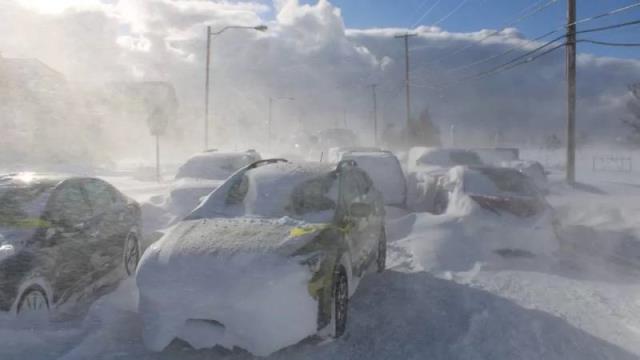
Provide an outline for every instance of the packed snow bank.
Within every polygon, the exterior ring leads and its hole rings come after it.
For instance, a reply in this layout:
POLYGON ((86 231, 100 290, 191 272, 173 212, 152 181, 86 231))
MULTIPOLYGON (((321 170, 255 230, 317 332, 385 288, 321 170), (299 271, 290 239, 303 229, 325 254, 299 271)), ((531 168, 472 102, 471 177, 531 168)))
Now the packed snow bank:
POLYGON ((534 218, 522 218, 509 214, 497 214, 481 208, 467 197, 453 197, 454 209, 445 215, 417 214, 408 216, 413 218, 413 228, 407 236, 389 244, 391 250, 407 255, 402 261, 409 269, 429 271, 436 273, 451 271, 470 271, 479 263, 498 263, 503 261, 503 257, 498 253, 502 251, 524 251, 527 256, 549 257, 555 254, 559 247, 553 224, 552 213, 548 211, 534 218))
POLYGON ((552 195, 550 198, 560 223, 559 234, 564 244, 574 250, 640 267, 640 226, 638 222, 640 215, 640 204, 637 200, 638 185, 599 180, 593 185, 581 184, 571 187, 563 183, 552 183, 550 190, 552 195))
POLYGON ((258 355, 267 355, 283 347, 291 345, 316 332, 317 320, 317 301, 310 296, 307 286, 312 276, 308 268, 289 256, 314 235, 290 237, 291 230, 301 222, 285 219, 274 221, 251 219, 202 219, 182 222, 170 230, 168 234, 145 252, 138 268, 136 279, 140 293, 139 311, 144 321, 144 338, 146 346, 155 351, 163 350, 174 338, 181 338, 196 348, 205 348, 220 345, 230 349, 237 346, 258 355))
MULTIPOLYGON (((448 280, 440 279, 424 272, 407 273, 394 271, 388 271, 380 275, 364 279, 351 303, 347 336, 322 346, 302 345, 276 353, 271 359, 436 359, 448 360, 453 359, 529 360, 550 359, 566 360, 607 359, 626 360, 637 359, 637 355, 620 345, 593 335, 577 324, 548 312, 547 304, 528 306, 503 296, 494 288, 505 288, 515 292, 529 284, 528 274, 520 272, 509 278, 501 278, 490 287, 497 293, 448 280)), ((565 303, 556 305, 571 309, 571 296, 585 296, 588 302, 588 294, 594 288, 584 287, 582 292, 563 291, 567 288, 580 287, 579 283, 570 280, 544 277, 544 274, 532 274, 531 279, 535 279, 535 294, 527 293, 533 301, 544 295, 556 296, 565 303), (546 294, 544 288, 545 280, 555 281, 546 294)), ((480 275, 485 282, 491 282, 492 272, 480 275)), ((589 311, 583 302, 578 302, 580 311, 589 311)), ((608 328, 614 333, 616 328, 608 328)))

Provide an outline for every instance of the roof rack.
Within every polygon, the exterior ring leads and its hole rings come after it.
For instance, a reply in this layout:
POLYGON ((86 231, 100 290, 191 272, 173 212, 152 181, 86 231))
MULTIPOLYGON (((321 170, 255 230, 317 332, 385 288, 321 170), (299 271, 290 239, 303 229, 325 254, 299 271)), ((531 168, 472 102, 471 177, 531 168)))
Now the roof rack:
POLYGON ((254 169, 261 166, 276 163, 285 162, 283 163, 288 163, 289 161, 283 158, 273 158, 271 159, 265 159, 256 161, 250 164, 247 169, 254 169))

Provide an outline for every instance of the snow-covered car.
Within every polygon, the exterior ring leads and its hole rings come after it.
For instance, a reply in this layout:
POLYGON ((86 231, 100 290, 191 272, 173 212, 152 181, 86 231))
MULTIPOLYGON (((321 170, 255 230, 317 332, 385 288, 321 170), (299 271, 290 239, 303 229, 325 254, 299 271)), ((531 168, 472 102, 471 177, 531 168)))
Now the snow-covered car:
POLYGON ((377 147, 355 146, 348 147, 334 147, 329 149, 327 155, 324 160, 328 162, 333 162, 337 163, 341 160, 344 154, 352 152, 376 152, 383 151, 383 149, 377 147))
POLYGON ((382 193, 385 205, 402 208, 406 207, 407 195, 407 186, 405 177, 400 162, 394 154, 388 151, 369 151, 365 152, 357 150, 343 152, 340 156, 340 160, 353 160, 369 175, 373 182, 375 187, 382 193))
POLYGON ((409 150, 407 169, 407 173, 408 201, 407 206, 414 211, 424 211, 439 214, 445 210, 440 207, 441 201, 438 197, 437 185, 440 178, 446 174, 449 169, 455 166, 481 166, 483 164, 479 156, 473 151, 461 149, 427 148, 425 147, 416 147, 409 150))
POLYGON ((502 255, 521 254, 549 254, 555 252, 558 247, 553 210, 546 200, 543 193, 536 187, 531 178, 514 169, 484 166, 459 166, 453 168, 444 176, 439 179, 438 190, 443 195, 438 197, 444 202, 440 206, 453 215, 475 216, 482 227, 496 226, 503 241, 495 240, 494 251, 502 255), (501 218, 501 223, 491 220, 496 214, 501 218), (529 238, 538 233, 543 233, 543 236, 535 236, 535 241, 529 238))
POLYGON ((196 207, 202 198, 214 190, 236 171, 262 158, 257 152, 251 150, 244 152, 221 152, 213 150, 197 154, 188 159, 178 170, 173 184, 170 190, 170 199, 171 205, 179 215, 185 215, 196 207))
POLYGON ((476 153, 485 164, 497 165, 503 162, 516 161, 520 159, 520 152, 518 148, 472 148, 470 150, 476 153))
POLYGON ((236 346, 262 356, 316 334, 325 337, 339 337, 344 333, 347 319, 348 298, 354 293, 361 278, 371 272, 385 270, 386 240, 382 198, 367 175, 352 161, 344 161, 336 166, 325 163, 295 163, 271 159, 257 162, 237 172, 215 191, 195 210, 146 251, 137 270, 136 280, 139 291, 139 311, 144 322, 144 342, 150 350, 161 351, 175 338, 183 339, 197 349, 217 345, 229 348, 236 346))
POLYGON ((136 202, 126 197, 111 185, 99 179, 28 173, 19 173, 0 177, 0 311, 13 313, 20 316, 42 315, 53 318, 69 315, 83 309, 107 289, 113 289, 119 281, 135 271, 142 250, 139 242, 140 230, 140 208, 136 202))
POLYGON ((359 141, 357 136, 351 129, 337 128, 328 128, 330 129, 325 129, 318 132, 314 135, 310 137, 313 150, 312 158, 314 157, 319 160, 323 160, 327 159, 330 148, 339 148, 359 146, 359 141))
POLYGON ((517 160, 513 161, 509 161, 501 162, 499 166, 515 169, 526 175, 530 177, 535 185, 543 192, 547 192, 549 185, 548 181, 547 174, 543 166, 539 162, 530 160, 517 160))

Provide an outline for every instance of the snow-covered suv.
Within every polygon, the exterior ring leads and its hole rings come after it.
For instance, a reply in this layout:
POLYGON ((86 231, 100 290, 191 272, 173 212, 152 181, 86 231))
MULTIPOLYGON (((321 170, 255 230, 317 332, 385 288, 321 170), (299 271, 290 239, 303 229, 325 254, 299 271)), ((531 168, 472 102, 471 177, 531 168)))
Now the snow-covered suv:
POLYGON ((344 333, 347 319, 348 300, 362 277, 371 272, 385 270, 386 240, 384 225, 384 207, 381 195, 367 175, 354 161, 342 161, 337 166, 324 163, 294 163, 275 159, 256 162, 235 173, 197 208, 145 252, 136 273, 140 297, 139 310, 144 321, 144 342, 151 350, 161 351, 175 338, 181 338, 197 348, 219 345, 229 348, 239 346, 261 357, 315 334, 325 337, 339 337, 344 333))

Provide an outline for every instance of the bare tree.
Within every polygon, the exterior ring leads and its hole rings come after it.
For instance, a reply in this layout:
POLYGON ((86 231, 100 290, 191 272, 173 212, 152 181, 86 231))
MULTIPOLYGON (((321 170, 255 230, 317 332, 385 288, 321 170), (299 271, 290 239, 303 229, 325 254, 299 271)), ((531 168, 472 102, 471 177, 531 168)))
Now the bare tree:
POLYGON ((437 147, 441 146, 440 131, 438 127, 433 122, 428 108, 424 108, 417 119, 413 117, 409 128, 409 136, 408 141, 410 146, 428 146, 437 147))

